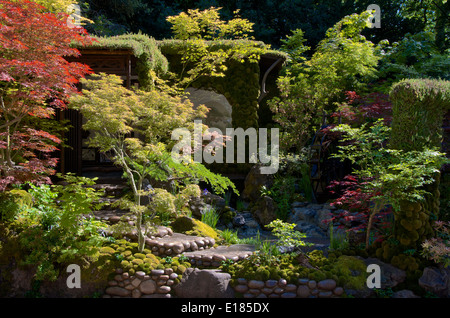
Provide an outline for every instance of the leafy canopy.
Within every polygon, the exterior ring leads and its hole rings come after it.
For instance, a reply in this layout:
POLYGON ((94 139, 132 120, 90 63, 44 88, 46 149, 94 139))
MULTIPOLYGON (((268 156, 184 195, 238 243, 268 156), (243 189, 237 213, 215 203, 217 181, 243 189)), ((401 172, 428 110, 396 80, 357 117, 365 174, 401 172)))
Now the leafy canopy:
POLYGON ((284 128, 281 142, 287 148, 295 147, 300 148, 304 145, 313 129, 317 127, 322 111, 333 112, 336 108, 336 103, 344 99, 344 92, 348 90, 355 90, 376 77, 376 67, 379 59, 374 44, 361 35, 362 31, 367 27, 367 23, 370 13, 366 11, 360 14, 353 14, 344 18, 327 31, 325 38, 319 44, 316 51, 309 60, 302 56, 309 48, 304 45, 303 33, 299 30, 295 30, 292 35, 285 40, 282 49, 291 55, 291 62, 287 67, 284 75, 279 77, 277 84, 281 95, 269 101, 270 108, 274 113, 274 120, 284 128))

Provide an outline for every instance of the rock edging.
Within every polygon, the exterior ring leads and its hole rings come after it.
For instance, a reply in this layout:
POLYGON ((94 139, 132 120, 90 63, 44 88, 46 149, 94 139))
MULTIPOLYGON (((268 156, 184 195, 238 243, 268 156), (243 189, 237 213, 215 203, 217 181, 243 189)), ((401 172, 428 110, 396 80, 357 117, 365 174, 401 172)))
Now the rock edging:
POLYGON ((242 295, 245 298, 336 298, 341 297, 344 293, 344 288, 337 286, 337 282, 332 279, 328 279, 317 282, 306 278, 302 278, 298 279, 297 284, 288 284, 285 279, 261 281, 257 280, 248 280, 244 278, 237 278, 237 284, 234 288, 235 292, 242 295))

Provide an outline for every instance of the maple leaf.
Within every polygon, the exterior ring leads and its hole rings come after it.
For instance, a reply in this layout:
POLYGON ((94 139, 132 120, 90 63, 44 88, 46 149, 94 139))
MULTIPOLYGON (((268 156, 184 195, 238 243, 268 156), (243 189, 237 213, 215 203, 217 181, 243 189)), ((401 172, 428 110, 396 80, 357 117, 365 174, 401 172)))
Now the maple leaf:
POLYGON ((46 12, 45 8, 34 2, 23 0, 8 1, 0 0, 0 80, 2 87, 0 91, 0 158, 0 192, 9 185, 28 181, 41 182, 49 182, 48 175, 54 173, 57 160, 49 155, 58 149, 54 145, 62 143, 58 137, 40 129, 34 129, 23 124, 30 118, 53 118, 56 109, 65 109, 70 95, 76 92, 79 79, 92 72, 88 66, 80 63, 70 63, 64 57, 79 56, 80 52, 71 46, 74 41, 81 45, 90 44, 92 40, 84 28, 70 28, 66 23, 68 15, 64 13, 57 14, 46 12), (27 161, 18 164, 13 161, 20 158, 27 161))

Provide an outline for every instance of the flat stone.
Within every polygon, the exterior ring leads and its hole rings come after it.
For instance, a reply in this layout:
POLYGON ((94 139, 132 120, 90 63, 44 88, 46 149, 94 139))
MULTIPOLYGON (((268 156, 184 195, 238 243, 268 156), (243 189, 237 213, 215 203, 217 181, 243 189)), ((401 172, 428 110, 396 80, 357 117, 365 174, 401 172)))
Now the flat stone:
POLYGON ((276 294, 278 294, 278 295, 284 292, 284 289, 279 287, 278 287, 276 288, 275 288, 273 292, 276 294))
POLYGON ((307 286, 311 289, 315 289, 317 285, 316 281, 312 280, 310 280, 307 285, 309 285, 307 286))
POLYGON ((130 295, 132 293, 128 290, 120 287, 115 286, 113 287, 108 287, 105 291, 106 294, 113 296, 126 297, 130 295))
POLYGON ((274 288, 269 288, 265 287, 261 289, 261 292, 266 295, 268 295, 272 293, 273 289, 274 288))
POLYGON ((288 292, 295 292, 297 290, 297 286, 293 284, 287 284, 285 288, 285 291, 288 292))
POLYGON ((310 296, 310 290, 306 285, 302 285, 298 287, 297 292, 297 296, 301 298, 306 298, 310 296))
POLYGON ((157 293, 160 294, 165 294, 170 293, 171 289, 169 286, 159 286, 157 290, 157 293))
POLYGON ((336 296, 340 296, 344 293, 344 289, 341 287, 336 287, 333 291, 333 292, 336 296))
POLYGON ((259 289, 254 288, 256 289, 249 289, 248 293, 255 295, 259 295, 261 292, 261 290, 259 289))
POLYGON ((234 287, 235 292, 243 294, 247 292, 249 289, 247 285, 242 285, 240 284, 234 287))
POLYGON ((323 280, 318 283, 317 287, 320 289, 328 291, 332 291, 336 286, 336 281, 335 281, 332 279, 325 279, 327 280, 323 280))
POLYGON ((137 287, 141 284, 141 280, 139 278, 135 278, 131 281, 131 285, 135 287, 137 287))
POLYGON ((138 289, 134 289, 131 294, 132 298, 140 298, 142 295, 141 291, 138 289))
POLYGON ((156 290, 157 286, 154 280, 148 280, 143 282, 142 282, 139 287, 139 290, 144 294, 154 294, 156 290))
POLYGON ((135 274, 136 277, 139 278, 145 278, 143 277, 147 274, 145 272, 141 271, 137 271, 135 274))
POLYGON ((277 280, 268 280, 265 282, 265 286, 269 288, 273 288, 277 286, 278 282, 277 280))
POLYGON ((260 289, 264 287, 265 283, 262 281, 254 280, 250 280, 248 283, 248 287, 252 289, 260 289))
POLYGON ((151 271, 151 275, 164 275, 164 270, 162 269, 155 269, 151 271))

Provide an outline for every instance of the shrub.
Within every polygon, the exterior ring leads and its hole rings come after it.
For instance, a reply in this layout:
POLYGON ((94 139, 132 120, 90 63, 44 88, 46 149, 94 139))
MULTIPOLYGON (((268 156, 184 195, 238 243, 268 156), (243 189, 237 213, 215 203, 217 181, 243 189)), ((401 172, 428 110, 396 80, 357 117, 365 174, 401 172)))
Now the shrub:
POLYGON ((19 240, 26 252, 23 263, 37 265, 36 279, 57 279, 60 265, 73 262, 88 264, 97 259, 100 249, 107 239, 101 234, 106 228, 105 224, 87 216, 93 209, 102 206, 95 204, 101 196, 100 192, 92 188, 94 181, 89 179, 68 174, 64 176, 59 174, 65 181, 65 185, 44 185, 38 186, 30 185, 29 193, 33 198, 33 204, 22 211, 17 217, 15 224, 19 232, 19 240))
POLYGON ((390 142, 391 147, 395 149, 401 149, 406 151, 413 150, 419 151, 425 148, 440 148, 442 136, 442 127, 443 117, 446 111, 450 110, 450 81, 421 79, 407 80, 403 80, 393 86, 390 93, 393 107, 393 113, 392 130, 390 142))

